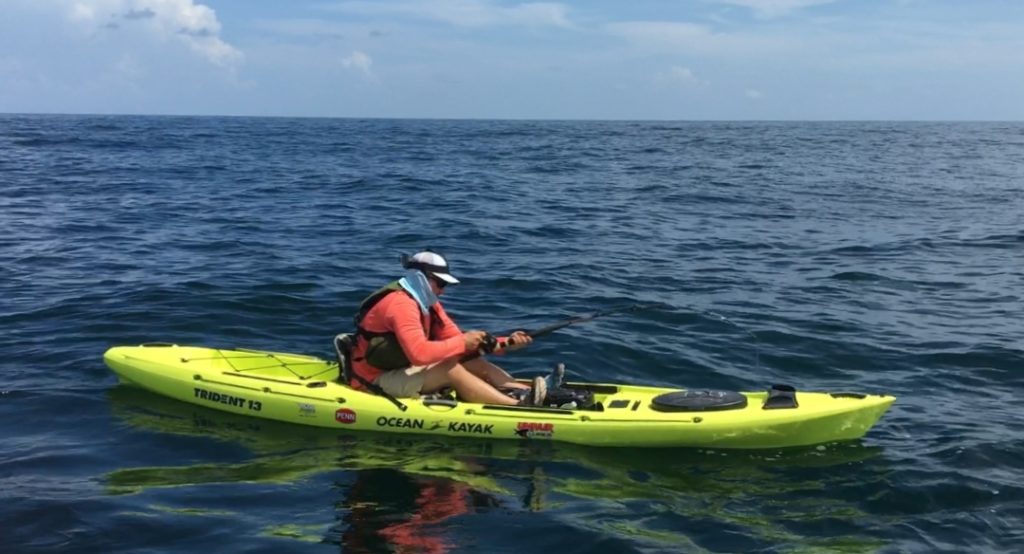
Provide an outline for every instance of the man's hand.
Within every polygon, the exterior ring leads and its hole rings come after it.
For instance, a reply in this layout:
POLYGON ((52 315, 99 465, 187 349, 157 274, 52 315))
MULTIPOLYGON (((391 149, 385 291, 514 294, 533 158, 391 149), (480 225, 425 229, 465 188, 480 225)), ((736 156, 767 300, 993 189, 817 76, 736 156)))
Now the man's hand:
POLYGON ((505 350, 512 351, 520 349, 532 343, 533 339, 525 331, 516 331, 508 337, 507 343, 508 345, 505 350))
POLYGON ((481 349, 481 348, 486 341, 488 334, 484 331, 472 330, 463 333, 463 338, 466 352, 476 352, 481 349))

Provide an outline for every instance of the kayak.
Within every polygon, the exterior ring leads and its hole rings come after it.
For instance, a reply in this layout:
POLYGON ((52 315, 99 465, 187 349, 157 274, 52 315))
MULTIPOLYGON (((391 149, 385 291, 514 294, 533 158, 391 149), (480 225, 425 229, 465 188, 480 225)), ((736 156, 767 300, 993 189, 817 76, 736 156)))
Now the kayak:
POLYGON ((122 382, 171 398, 232 413, 303 425, 340 429, 513 440, 546 440, 596 446, 633 447, 691 447, 757 449, 804 446, 862 438, 894 402, 893 396, 842 392, 834 393, 795 391, 792 387, 776 386, 761 392, 710 391, 615 384, 565 383, 564 388, 585 393, 594 400, 591 405, 576 408, 504 406, 464 402, 446 396, 392 400, 338 383, 339 364, 313 356, 244 349, 233 350, 154 343, 137 346, 116 346, 104 353, 104 361, 122 382))
MULTIPOLYGON (((637 499, 671 499, 672 491, 682 491, 701 501, 677 506, 696 518, 705 516, 706 501, 749 494, 769 500, 785 490, 784 484, 765 477, 775 471, 818 471, 865 462, 884 454, 884 447, 856 442, 835 443, 829 446, 766 450, 644 449, 618 448, 597 448, 560 442, 522 441, 493 441, 463 438, 338 430, 334 431, 238 415, 173 400, 132 386, 111 387, 107 396, 112 415, 121 427, 138 433, 201 439, 247 450, 245 459, 206 460, 191 464, 183 460, 156 460, 150 465, 112 468, 101 480, 109 494, 133 494, 160 488, 233 483, 299 484, 315 475, 345 470, 360 471, 386 468, 411 476, 440 479, 469 486, 474 490, 506 499, 524 492, 531 497, 523 505, 552 507, 568 498, 619 502, 637 499), (580 471, 547 471, 551 463, 566 464, 580 471)), ((737 512, 734 523, 745 525, 743 512, 737 512)))

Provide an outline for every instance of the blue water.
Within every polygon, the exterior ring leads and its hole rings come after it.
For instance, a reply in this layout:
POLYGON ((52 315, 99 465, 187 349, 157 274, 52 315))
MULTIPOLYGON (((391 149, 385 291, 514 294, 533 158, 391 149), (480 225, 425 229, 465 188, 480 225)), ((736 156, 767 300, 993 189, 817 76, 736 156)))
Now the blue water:
POLYGON ((1024 409, 1024 123, 772 123, 530 122, 53 116, 0 116, 0 550, 7 552, 540 552, 1004 552, 1024 550, 1024 409), (501 331, 634 302, 660 302, 664 309, 605 318, 563 330, 501 361, 512 372, 528 376, 564 360, 573 379, 753 390, 784 382, 805 389, 881 392, 898 395, 897 404, 862 441, 789 451, 606 450, 551 444, 456 441, 320 431, 227 415, 118 386, 100 358, 107 346, 156 341, 329 354, 331 335, 347 329, 355 305, 365 294, 401 274, 397 255, 427 246, 445 252, 462 284, 446 293, 445 304, 462 327, 501 331))

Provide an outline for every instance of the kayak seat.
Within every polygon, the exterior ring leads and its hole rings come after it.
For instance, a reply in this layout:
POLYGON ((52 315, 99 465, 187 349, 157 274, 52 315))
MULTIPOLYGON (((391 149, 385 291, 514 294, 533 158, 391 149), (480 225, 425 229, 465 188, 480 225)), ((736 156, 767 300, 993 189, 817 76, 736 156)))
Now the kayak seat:
POLYGON ((662 394, 652 399, 651 404, 651 409, 663 412, 693 412, 741 409, 747 406, 747 397, 737 392, 717 390, 687 390, 662 394))
POLYGON ((351 373, 351 352, 354 345, 354 338, 352 334, 342 333, 335 336, 333 340, 339 368, 338 381, 347 385, 351 383, 352 376, 351 373))
POLYGON ((406 411, 409 408, 399 400, 386 392, 374 383, 368 381, 352 370, 351 359, 352 361, 352 351, 355 341, 354 335, 343 333, 335 336, 333 341, 337 358, 339 369, 337 381, 350 387, 353 379, 355 379, 368 391, 386 398, 402 411, 406 411))

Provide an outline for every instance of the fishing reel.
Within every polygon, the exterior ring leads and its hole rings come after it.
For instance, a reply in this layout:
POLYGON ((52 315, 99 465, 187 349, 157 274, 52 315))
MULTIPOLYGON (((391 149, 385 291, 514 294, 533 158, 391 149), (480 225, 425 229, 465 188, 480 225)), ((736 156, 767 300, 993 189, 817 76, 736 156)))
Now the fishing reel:
POLYGON ((505 340, 501 340, 487 332, 480 349, 484 354, 489 354, 499 350, 503 350, 519 343, 513 338, 509 338, 505 340))
POLYGON ((503 348, 506 345, 499 343, 498 339, 494 336, 489 333, 485 333, 484 339, 481 345, 480 349, 484 354, 489 354, 500 348, 499 346, 503 348))

